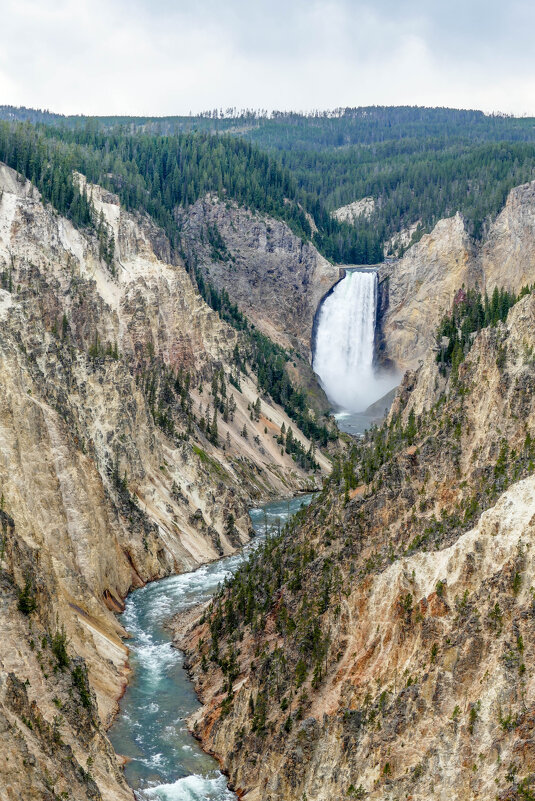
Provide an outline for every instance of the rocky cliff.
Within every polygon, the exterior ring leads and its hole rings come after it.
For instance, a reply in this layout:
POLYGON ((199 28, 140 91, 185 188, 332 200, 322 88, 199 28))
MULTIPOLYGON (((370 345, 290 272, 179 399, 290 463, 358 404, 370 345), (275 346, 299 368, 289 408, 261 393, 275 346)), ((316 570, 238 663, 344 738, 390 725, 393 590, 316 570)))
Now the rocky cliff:
POLYGON ((478 255, 478 259, 486 287, 489 292, 496 286, 517 292, 525 285, 534 283, 535 277, 535 181, 515 188, 509 193, 505 206, 491 226, 478 255))
MULTIPOLYGON (((0 776, 2 801, 63 798, 132 799, 105 734, 127 677, 127 652, 116 616, 128 591, 154 578, 189 569, 238 547, 250 537, 249 504, 311 486, 320 475, 303 471, 274 441, 282 425, 291 426, 305 449, 311 447, 282 409, 259 397, 253 375, 235 365, 241 338, 202 301, 182 264, 171 264, 168 240, 148 218, 126 213, 112 194, 88 185, 99 223, 94 231, 80 231, 43 204, 35 188, 10 169, 0 165, 0 375, 0 605, 0 776)), ((330 467, 326 458, 317 453, 320 472, 330 467)))
POLYGON ((413 799, 531 798, 534 786, 533 717, 535 710, 535 611, 531 578, 535 543, 534 400, 535 297, 529 294, 510 311, 507 323, 480 331, 458 372, 442 375, 432 353, 417 372, 407 374, 388 420, 382 428, 370 433, 334 475, 321 495, 280 540, 272 542, 238 573, 229 591, 218 596, 189 631, 177 620, 178 642, 187 650, 191 673, 205 706, 191 723, 205 746, 217 755, 244 798, 265 801, 332 798, 413 799))
POLYGON ((182 228, 183 246, 189 258, 219 290, 225 289, 233 300, 261 330, 277 342, 309 358, 313 321, 319 302, 339 278, 339 270, 320 255, 313 245, 302 241, 284 223, 238 207, 234 203, 209 196, 187 209, 177 212, 182 228))
POLYGON ((439 222, 430 234, 424 235, 421 240, 410 248, 402 259, 380 268, 380 277, 385 280, 384 289, 388 294, 387 310, 382 320, 382 330, 385 354, 400 368, 415 367, 425 354, 433 340, 434 332, 441 317, 450 307, 455 293, 462 285, 475 285, 481 275, 474 262, 474 248, 466 231, 461 214, 439 222))
POLYGON ((438 222, 433 231, 411 247, 401 259, 380 267, 381 278, 386 279, 383 288, 388 297, 388 306, 382 321, 382 353, 402 368, 416 367, 433 341, 437 321, 450 307, 455 293, 462 285, 479 288, 490 293, 496 287, 518 292, 522 287, 535 282, 535 181, 515 188, 510 192, 504 207, 481 241, 475 242, 469 238, 461 214, 438 222))
POLYGON ((351 224, 355 223, 360 217, 369 218, 375 210, 376 206, 376 200, 372 197, 366 197, 361 199, 340 207, 333 211, 331 216, 341 222, 347 222, 351 224))

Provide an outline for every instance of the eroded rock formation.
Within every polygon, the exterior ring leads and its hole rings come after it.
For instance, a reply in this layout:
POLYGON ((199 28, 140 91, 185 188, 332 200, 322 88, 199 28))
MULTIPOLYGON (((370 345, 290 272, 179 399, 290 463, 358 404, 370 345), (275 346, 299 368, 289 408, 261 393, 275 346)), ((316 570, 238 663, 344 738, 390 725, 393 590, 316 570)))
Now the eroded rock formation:
MULTIPOLYGON (((282 424, 293 425, 282 409, 263 399, 257 415, 251 412, 259 394, 252 376, 242 375, 238 384, 233 356, 240 337, 203 302, 181 263, 170 264, 170 247, 164 234, 147 218, 125 213, 114 196, 93 185, 87 188, 100 219, 97 233, 81 232, 42 203, 34 187, 8 168, 0 165, 0 496, 0 769, 2 801, 65 798, 132 799, 105 733, 127 678, 127 651, 116 616, 128 591, 149 580, 187 569, 231 551, 247 540, 251 530, 246 508, 262 499, 289 494, 318 479, 302 471, 274 440, 282 424), (220 416, 214 431, 214 391, 231 399, 229 415, 220 416), (197 426, 211 416, 209 439, 197 426)), ((307 449, 310 443, 292 426, 296 435, 307 449)), ((328 461, 318 453, 322 469, 328 469, 328 461)))
POLYGON ((420 241, 409 249, 403 258, 380 269, 380 277, 387 280, 388 303, 386 313, 382 320, 385 353, 401 369, 417 366, 419 360, 423 358, 433 341, 434 332, 441 317, 451 306, 455 292, 463 285, 475 285, 480 275, 474 263, 474 249, 466 230, 461 215, 457 214, 452 218, 441 220, 430 234, 424 235, 420 241))
POLYGON ((179 642, 188 652, 191 672, 205 705, 192 723, 205 746, 217 754, 244 798, 256 801, 314 801, 327 798, 510 799, 529 798, 535 781, 532 731, 535 702, 535 615, 532 581, 535 540, 534 399, 535 296, 529 294, 510 311, 507 323, 480 331, 456 375, 442 376, 431 352, 418 372, 406 374, 387 424, 358 447, 351 461, 279 543, 252 562, 188 633, 178 620, 179 642), (343 479, 353 467, 359 484, 350 491, 343 479))
POLYGON ((238 207, 230 201, 226 202, 208 195, 185 211, 178 212, 181 221, 184 246, 192 260, 218 289, 226 289, 231 298, 264 333, 287 348, 293 348, 309 359, 313 320, 320 300, 339 279, 339 269, 322 257, 313 245, 302 241, 283 223, 238 207))
POLYGON ((480 242, 474 242, 468 235, 461 214, 438 222, 433 230, 409 249, 401 259, 381 267, 380 274, 385 281, 383 288, 388 297, 388 306, 382 321, 382 353, 403 369, 416 367, 433 343, 438 320, 451 306, 456 291, 462 287, 476 287, 490 294, 495 287, 517 292, 524 286, 532 284, 535 279, 535 181, 515 188, 509 194, 505 206, 480 242))

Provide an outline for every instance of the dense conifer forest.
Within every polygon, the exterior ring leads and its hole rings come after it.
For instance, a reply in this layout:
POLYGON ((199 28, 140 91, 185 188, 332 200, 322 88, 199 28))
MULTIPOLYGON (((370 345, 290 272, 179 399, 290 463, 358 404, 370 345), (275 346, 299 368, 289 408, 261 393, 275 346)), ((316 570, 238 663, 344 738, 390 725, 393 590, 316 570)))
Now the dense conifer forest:
MULTIPOLYGON (((295 232, 304 237, 310 236, 310 227, 304 214, 296 202, 290 203, 284 199, 297 194, 288 172, 278 169, 267 156, 247 143, 235 138, 218 138, 208 134, 179 134, 168 137, 101 132, 89 125, 79 132, 68 129, 37 128, 29 124, 0 122, 0 159, 31 180, 49 203, 78 226, 92 229, 99 240, 101 256, 114 274, 114 244, 103 221, 94 211, 90 195, 73 178, 73 171, 79 171, 90 180, 116 192, 127 209, 147 212, 165 230, 175 251, 180 254, 180 230, 173 212, 178 205, 188 205, 209 191, 215 191, 253 209, 261 210, 285 220, 295 232)), ((204 279, 199 271, 192 267, 191 275, 204 299, 223 319, 242 333, 242 347, 235 352, 238 383, 240 373, 251 369, 257 377, 259 389, 281 405, 307 436, 324 446, 334 435, 324 423, 319 423, 310 415, 304 393, 292 385, 285 368, 289 355, 251 325, 225 292, 220 293, 204 279)), ((285 446, 303 466, 314 466, 313 455, 304 453, 299 443, 290 437, 285 446)), ((97 341, 93 347, 95 356, 101 355, 100 345, 97 341)), ((2 274, 2 283, 7 285, 10 277, 2 274)))
POLYGON ((0 106, 0 118, 7 120, 0 135, 1 157, 23 173, 35 175, 45 196, 65 213, 75 201, 74 218, 87 219, 87 214, 65 179, 63 192, 52 198, 51 172, 57 187, 59 175, 71 166, 118 193, 127 208, 140 208, 150 213, 165 229, 174 245, 180 246, 173 208, 190 204, 210 190, 248 207, 285 220, 297 235, 312 239, 325 256, 338 263, 373 263, 382 259, 384 243, 402 229, 420 223, 412 239, 417 239, 439 219, 461 210, 474 237, 479 237, 503 206, 509 189, 535 177, 535 127, 533 119, 484 114, 478 111, 403 107, 369 107, 308 114, 227 110, 215 110, 191 117, 144 118, 128 117, 64 117, 44 111, 0 106), (376 205, 370 217, 360 217, 354 225, 332 219, 333 209, 365 197, 373 197, 376 205), (311 231, 309 213, 318 231, 311 231))

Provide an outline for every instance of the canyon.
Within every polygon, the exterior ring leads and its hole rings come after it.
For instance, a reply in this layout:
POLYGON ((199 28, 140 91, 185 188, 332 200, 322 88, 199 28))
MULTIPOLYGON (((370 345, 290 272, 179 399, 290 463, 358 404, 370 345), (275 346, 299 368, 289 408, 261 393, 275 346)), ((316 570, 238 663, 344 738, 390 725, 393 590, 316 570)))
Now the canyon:
POLYGON ((263 801, 336 798, 529 798, 535 778, 532 745, 532 721, 535 698, 532 649, 534 612, 531 582, 534 538, 533 422, 535 299, 529 294, 511 310, 506 322, 479 332, 457 375, 443 376, 432 352, 416 372, 407 372, 386 424, 358 445, 352 462, 333 475, 318 498, 281 537, 245 567, 232 583, 196 614, 175 620, 176 643, 186 651, 191 676, 204 705, 190 722, 205 748, 217 755, 241 797, 263 801), (356 471, 355 489, 343 483, 347 469, 356 471))
MULTIPOLYGON (((472 238, 460 213, 441 220, 400 258, 387 260, 379 266, 378 356, 381 362, 392 365, 401 371, 417 367, 434 343, 434 333, 441 318, 451 307, 456 292, 461 288, 477 287, 490 294, 495 286, 516 292, 533 280, 533 232, 535 225, 535 181, 515 188, 508 195, 504 207, 479 241, 472 238)), ((286 347, 293 348, 303 358, 297 359, 297 371, 305 385, 310 386, 309 362, 314 321, 318 305, 342 276, 344 269, 329 264, 310 243, 304 243, 283 224, 238 207, 233 203, 208 196, 179 213, 187 256, 220 289, 226 290, 231 298, 261 330, 286 347), (219 251, 210 240, 210 230, 219 243, 219 251)), ((322 408, 326 408, 325 399, 315 394, 322 408)))
POLYGON ((173 260, 166 235, 146 216, 125 212, 114 195, 75 176, 90 197, 99 220, 98 233, 78 229, 42 201, 34 186, 3 164, 0 168, 0 359, 3 386, 0 408, 1 571, 0 766, 3 799, 104 798, 108 801, 133 798, 105 733, 128 679, 127 650, 117 616, 128 591, 148 581, 190 569, 238 549, 252 535, 248 508, 258 502, 319 486, 321 474, 330 470, 330 461, 317 450, 317 472, 304 471, 275 440, 284 424, 306 451, 311 446, 282 408, 259 396, 253 375, 237 370, 235 356, 241 336, 203 302, 179 258, 173 260), (227 399, 231 411, 219 414, 214 434, 214 407, 227 399), (197 425, 208 417, 209 436, 197 425))
POLYGON ((480 242, 470 237, 461 214, 440 221, 399 259, 381 264, 367 297, 377 301, 376 344, 368 337, 379 362, 406 371, 386 423, 360 440, 339 439, 311 365, 317 309, 345 274, 285 223, 210 194, 174 211, 180 232, 180 252, 147 214, 124 210, 117 196, 75 173, 74 180, 91 201, 98 222, 93 229, 75 228, 17 172, 0 164, 0 361, 3 384, 0 405, 0 639, 0 769, 6 801, 68 798, 119 801, 134 798, 106 733, 129 678, 127 634, 118 618, 128 593, 152 581, 188 571, 236 552, 252 538, 249 509, 276 498, 316 491, 316 499, 242 565, 231 584, 197 609, 175 619, 172 627, 203 705, 189 722, 205 750, 216 756, 239 796, 256 801, 321 801, 324 797, 394 799, 498 797, 504 801, 531 797, 535 769, 531 734, 534 705, 533 652, 533 466, 535 302, 530 293, 512 308, 506 321, 477 333, 457 372, 440 369, 434 350, 437 326, 461 287, 518 291, 534 277, 535 182, 515 188, 480 242), (197 274, 236 304, 254 328, 288 352, 288 376, 305 391, 309 415, 333 434, 323 451, 302 433, 287 412, 258 388, 244 331, 229 325, 203 300, 192 277, 197 274), (307 470, 283 443, 288 430, 316 466, 307 470))

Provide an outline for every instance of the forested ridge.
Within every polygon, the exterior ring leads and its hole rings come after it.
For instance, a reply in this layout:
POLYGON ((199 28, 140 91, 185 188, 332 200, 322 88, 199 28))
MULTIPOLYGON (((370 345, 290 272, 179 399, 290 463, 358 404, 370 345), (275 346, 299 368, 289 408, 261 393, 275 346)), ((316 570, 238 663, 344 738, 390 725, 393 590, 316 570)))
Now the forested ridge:
POLYGON ((2 106, 0 116, 10 122, 11 137, 30 137, 29 122, 42 149, 60 151, 59 168, 64 161, 116 192, 127 207, 147 210, 164 228, 176 246, 180 240, 172 212, 175 205, 188 205, 208 191, 218 192, 240 204, 286 221, 297 235, 312 239, 327 258, 340 263, 373 263, 382 260, 384 243, 402 229, 420 223, 415 238, 431 228, 438 219, 461 211, 473 236, 480 237, 503 206, 510 188, 535 178, 535 127, 533 119, 484 114, 479 111, 406 107, 372 107, 310 113, 215 110, 194 116, 172 117, 65 117, 45 111, 2 106), (354 225, 331 219, 332 210, 364 197, 373 197, 376 205, 370 217, 360 217, 354 225), (311 215, 318 229, 313 235, 305 211, 311 215))
MULTIPOLYGON (((501 576, 495 558, 501 523, 492 509, 506 490, 533 473, 535 450, 529 426, 533 407, 533 297, 528 286, 517 295, 497 288, 490 298, 462 288, 437 332, 438 340, 449 339, 456 356, 428 362, 431 375, 407 376, 387 421, 371 429, 338 459, 320 494, 285 529, 267 537, 206 607, 196 629, 180 639, 205 707, 196 732, 219 755, 234 784, 246 790, 269 785, 271 771, 286 782, 284 797, 278 784, 272 797, 305 798, 313 787, 334 798, 384 797, 384 790, 396 787, 398 797, 428 798, 430 784, 439 785, 425 755, 433 725, 437 726, 435 753, 450 736, 467 776, 475 771, 458 743, 463 736, 479 753, 480 699, 499 680, 499 694, 485 722, 491 732, 516 748, 523 720, 514 703, 525 704, 518 689, 526 669, 517 621, 531 619, 514 611, 505 623, 504 609, 511 610, 525 580, 524 546, 504 546, 506 568, 501 576), (488 536, 490 577, 475 591, 475 560, 484 535, 488 536), (422 378, 431 404, 416 412, 413 394, 422 378), (421 736, 422 748, 406 757, 409 737, 421 736), (452 647, 460 665, 459 680, 450 680, 452 647), (489 654, 496 671, 477 671, 489 654), (447 636, 435 625, 451 620, 447 636), (465 721, 464 732, 453 727, 461 716, 465 721), (513 321, 507 313, 521 300, 513 321), (484 510, 492 524, 478 522, 484 510), (511 641, 521 643, 511 659, 511 641), (426 575, 428 585, 418 584, 417 576, 426 575), (396 737, 400 746, 393 761, 396 737), (489 649, 480 646, 486 636, 489 649), (383 672, 390 659, 391 672, 383 672)), ((494 756, 478 756, 489 761, 489 786, 499 772, 502 800, 528 797, 512 790, 511 770, 501 769, 494 756)), ((508 526, 510 519, 502 506, 500 512, 508 526)))
POLYGON ((477 110, 404 106, 374 106, 314 111, 307 113, 292 111, 239 110, 235 108, 215 109, 191 115, 149 116, 106 116, 62 115, 46 110, 0 105, 0 118, 72 128, 82 128, 90 121, 103 128, 114 128, 118 126, 164 134, 195 130, 230 131, 247 136, 264 146, 272 146, 283 150, 308 148, 314 150, 352 144, 370 144, 390 140, 441 136, 450 139, 462 138, 466 141, 487 141, 491 140, 534 141, 534 118, 495 114, 489 115, 477 110))
MULTIPOLYGON (((287 199, 295 190, 288 173, 278 170, 268 157, 247 143, 235 138, 217 138, 207 134, 179 134, 169 137, 100 132, 89 126, 82 131, 62 130, 58 136, 55 128, 37 128, 27 124, 13 124, 0 121, 0 159, 32 181, 49 203, 79 226, 93 229, 100 242, 100 255, 115 275, 113 258, 114 244, 104 224, 94 211, 90 194, 72 179, 73 171, 80 171, 92 183, 97 183, 117 193, 126 209, 146 212, 164 229, 175 251, 181 253, 180 229, 174 214, 176 206, 192 203, 210 190, 255 209, 259 208, 284 220, 303 238, 310 234, 310 226, 301 208, 287 199)), ((324 422, 318 422, 309 413, 305 394, 292 385, 285 368, 290 355, 253 327, 225 292, 220 293, 204 279, 199 271, 191 267, 191 275, 205 301, 227 322, 242 333, 241 346, 234 355, 238 374, 251 369, 256 375, 259 389, 281 405, 307 436, 324 446, 334 435, 324 422)), ((313 459, 299 453, 302 463, 313 464, 313 459)))
POLYGON ((120 131, 104 132, 89 124, 81 130, 2 122, 0 126, 0 158, 34 183, 50 203, 82 225, 88 222, 88 216, 72 206, 79 203, 76 190, 72 185, 72 170, 78 170, 90 181, 117 193, 126 209, 147 212, 163 227, 173 247, 180 248, 180 231, 173 212, 177 206, 191 204, 208 192, 215 192, 241 204, 285 220, 292 229, 302 237, 310 236, 310 226, 303 211, 297 203, 298 190, 288 171, 282 169, 266 155, 248 143, 234 137, 217 137, 203 133, 156 136, 140 133, 131 135, 120 131))

